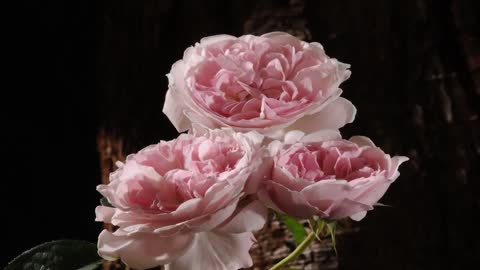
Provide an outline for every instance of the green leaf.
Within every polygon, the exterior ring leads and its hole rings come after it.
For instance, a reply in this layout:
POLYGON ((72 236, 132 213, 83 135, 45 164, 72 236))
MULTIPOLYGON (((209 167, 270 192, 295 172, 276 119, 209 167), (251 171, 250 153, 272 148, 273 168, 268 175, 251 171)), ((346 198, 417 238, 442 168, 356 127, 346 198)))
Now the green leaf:
POLYGON ((110 203, 107 198, 103 197, 100 199, 100 203, 102 206, 113 207, 110 203))
POLYGON ((93 270, 98 268, 102 262, 101 258, 97 255, 97 248, 95 244, 84 241, 70 240, 55 240, 57 241, 47 242, 37 246, 23 253, 14 259, 6 266, 4 270, 36 270, 40 269, 57 270, 93 270))
POLYGON ((321 219, 317 219, 311 218, 309 221, 310 227, 311 229, 318 241, 322 241, 321 236, 322 233, 325 227, 326 223, 325 221, 321 219))
POLYGON ((336 244, 336 240, 335 236, 336 232, 336 223, 334 222, 330 223, 327 223, 327 229, 332 241, 333 247, 336 254, 339 254, 337 253, 336 244))
POLYGON ((281 213, 275 212, 276 215, 278 219, 286 225, 288 229, 292 234, 296 243, 296 245, 298 245, 306 238, 307 234, 307 233, 304 226, 294 218, 290 216, 281 213))

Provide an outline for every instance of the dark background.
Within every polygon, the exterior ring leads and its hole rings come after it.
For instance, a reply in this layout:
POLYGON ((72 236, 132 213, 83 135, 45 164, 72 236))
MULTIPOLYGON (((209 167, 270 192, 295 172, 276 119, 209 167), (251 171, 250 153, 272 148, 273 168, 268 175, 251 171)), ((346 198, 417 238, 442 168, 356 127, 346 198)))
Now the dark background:
POLYGON ((7 66, 7 78, 13 82, 2 90, 3 152, 2 212, 1 219, 7 227, 2 230, 2 265, 22 251, 45 241, 63 238, 83 239, 95 242, 102 225, 94 222, 94 209, 100 197, 94 187, 102 181, 97 138, 121 138, 124 153, 132 152, 147 144, 176 137, 176 132, 161 111, 167 86, 166 74, 172 64, 182 56, 183 50, 204 36, 221 33, 237 35, 283 30, 324 45, 328 54, 352 65, 352 78, 344 84, 344 95, 356 105, 359 112, 356 121, 343 130, 345 135, 362 134, 369 136, 389 153, 408 155, 412 160, 401 169, 402 175, 382 201, 395 207, 376 210, 357 226, 359 232, 342 235, 339 240, 339 269, 473 269, 480 264, 480 194, 479 77, 480 69, 478 0, 441 1, 425 0, 408 1, 239 1, 136 1, 105 0, 101 1, 33 1, 20 7, 21 16, 6 27, 13 31, 8 43, 15 47, 6 53, 14 60, 7 66))
POLYGON ((99 30, 97 18, 98 6, 94 3, 62 1, 29 1, 19 8, 7 10, 16 15, 16 19, 4 26, 13 33, 5 42, 14 48, 4 52, 12 63, 4 64, 5 69, 4 77, 10 84, 4 83, 1 91, 2 115, 2 148, 3 152, 2 179, 2 238, 1 267, 23 251, 43 242, 63 238, 82 239, 94 242, 102 226, 94 221, 94 210, 99 197, 94 187, 100 182, 99 163, 95 140, 99 122, 98 113, 98 91, 96 70, 99 30))

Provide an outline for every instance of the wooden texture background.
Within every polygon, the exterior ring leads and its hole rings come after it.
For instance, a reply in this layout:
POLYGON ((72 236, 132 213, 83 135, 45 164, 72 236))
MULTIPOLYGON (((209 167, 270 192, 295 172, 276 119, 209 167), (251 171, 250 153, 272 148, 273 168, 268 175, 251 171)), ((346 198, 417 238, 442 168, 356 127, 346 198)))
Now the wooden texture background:
MULTIPOLYGON (((352 77, 343 84, 344 96, 352 101, 358 109, 356 121, 342 130, 345 137, 357 134, 367 135, 387 152, 409 156, 412 160, 402 166, 400 177, 381 202, 393 206, 372 211, 361 223, 346 222, 338 237, 338 257, 332 250, 328 240, 305 252, 295 267, 307 269, 473 269, 480 264, 480 92, 479 1, 471 0, 456 1, 422 0, 389 1, 383 0, 360 1, 356 0, 327 1, 207 0, 188 1, 184 0, 103 0, 98 3, 99 30, 97 67, 100 113, 100 130, 97 139, 104 182, 116 161, 146 145, 176 137, 176 131, 161 112, 167 87, 166 74, 174 62, 181 58, 184 49, 205 36, 222 33, 237 35, 248 33, 259 34, 276 30, 287 31, 308 41, 317 41, 323 44, 329 55, 351 64, 352 77)), ((258 236, 259 244, 252 252, 256 269, 265 269, 292 249, 290 236, 273 219, 258 236)), ((118 266, 104 266, 113 269, 118 266)))

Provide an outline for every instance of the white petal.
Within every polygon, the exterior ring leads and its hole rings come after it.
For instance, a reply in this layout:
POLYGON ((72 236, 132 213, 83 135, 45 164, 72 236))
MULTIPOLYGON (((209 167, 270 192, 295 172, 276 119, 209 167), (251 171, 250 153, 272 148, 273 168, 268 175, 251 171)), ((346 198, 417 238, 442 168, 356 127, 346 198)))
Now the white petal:
POLYGON ((330 140, 335 140, 340 139, 342 138, 340 132, 337 130, 325 129, 323 130, 317 131, 309 134, 301 138, 301 142, 306 143, 318 142, 330 140))
POLYGON ((243 136, 245 136, 249 138, 253 143, 255 145, 259 145, 263 142, 264 138, 264 136, 256 131, 251 131, 247 133, 244 133, 243 136))
POLYGON ((299 130, 292 130, 288 132, 287 132, 284 137, 284 142, 287 144, 293 144, 299 141, 305 136, 305 132, 303 132, 299 130))
POLYGON ((271 157, 275 156, 278 152, 283 147, 283 143, 281 141, 275 140, 268 144, 267 148, 268 152, 268 153, 271 157))
POLYGON ((100 233, 98 243, 98 251, 100 256, 108 260, 114 260, 119 258, 126 264, 132 268, 141 270, 154 267, 168 263, 185 253, 193 242, 193 234, 176 235, 171 237, 161 237, 155 234, 143 233, 127 236, 120 229, 113 233, 105 230, 100 233))
POLYGON ((253 234, 249 232, 238 234, 226 234, 210 232, 204 232, 202 233, 197 233, 192 247, 182 256, 171 263, 165 266, 165 270, 189 270, 193 269, 224 270, 232 270, 249 267, 253 265, 249 252, 250 248, 255 241, 253 234))

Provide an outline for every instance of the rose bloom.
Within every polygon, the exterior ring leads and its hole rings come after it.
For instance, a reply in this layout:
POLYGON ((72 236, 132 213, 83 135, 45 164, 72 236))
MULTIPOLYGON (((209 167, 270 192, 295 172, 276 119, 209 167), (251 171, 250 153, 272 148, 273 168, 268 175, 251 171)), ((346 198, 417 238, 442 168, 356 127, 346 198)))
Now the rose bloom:
POLYGON ((242 132, 253 130, 273 138, 280 138, 287 130, 299 130, 310 132, 322 129, 337 129, 353 121, 356 111, 355 107, 347 100, 339 97, 342 91, 338 86, 350 76, 349 66, 327 56, 322 46, 317 42, 309 43, 301 41, 287 33, 274 32, 259 36, 247 35, 239 37, 224 35, 207 37, 185 51, 183 59, 176 62, 168 75, 169 85, 163 110, 179 132, 189 129, 192 123, 200 123, 211 128, 229 127, 242 132))
POLYGON ((120 259, 134 269, 145 269, 163 265, 170 270, 193 269, 235 269, 252 266, 252 260, 248 251, 255 240, 251 231, 260 229, 265 222, 266 208, 258 202, 245 198, 245 189, 250 177, 260 164, 262 136, 256 132, 236 133, 231 130, 208 130, 203 134, 197 130, 195 134, 183 134, 173 141, 162 141, 127 157, 125 164, 120 164, 120 168, 111 174, 109 185, 99 185, 97 189, 114 207, 98 206, 96 210, 96 220, 111 223, 119 228, 113 233, 105 230, 99 235, 98 248, 100 256, 108 260, 120 259))
POLYGON ((371 140, 366 137, 358 136, 353 137, 348 140, 342 139, 337 131, 329 131, 325 130, 307 135, 298 131, 293 131, 286 134, 284 143, 277 141, 272 142, 268 147, 272 157, 272 173, 268 180, 263 182, 261 189, 258 193, 260 200, 273 209, 301 219, 305 219, 317 216, 329 220, 336 220, 348 217, 358 221, 363 218, 368 210, 372 210, 374 205, 384 194, 390 185, 399 175, 398 166, 409 158, 401 156, 391 157, 373 144, 371 140))

